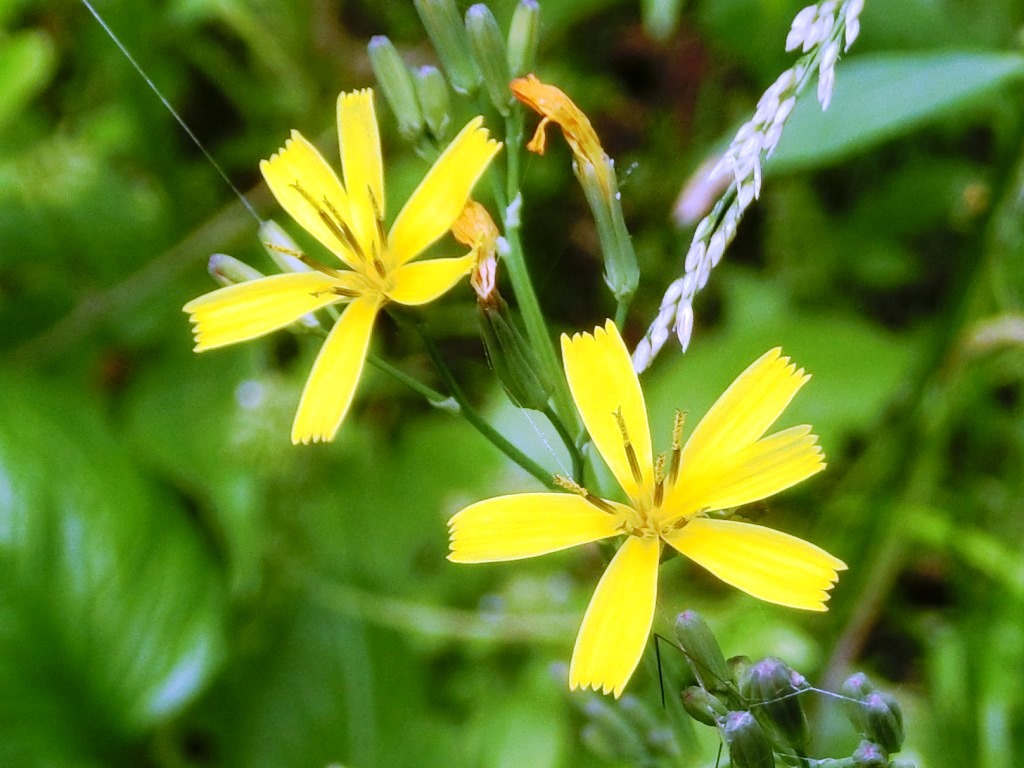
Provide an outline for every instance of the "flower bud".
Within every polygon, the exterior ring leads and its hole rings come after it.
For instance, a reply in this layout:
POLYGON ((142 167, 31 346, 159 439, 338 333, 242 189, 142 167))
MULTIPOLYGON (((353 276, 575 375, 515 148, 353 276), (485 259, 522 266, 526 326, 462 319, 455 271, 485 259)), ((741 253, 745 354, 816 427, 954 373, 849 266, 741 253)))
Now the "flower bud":
POLYGON ((639 267, 629 234, 624 221, 613 161, 604 155, 596 166, 587 160, 577 162, 576 172, 593 214, 602 250, 605 282, 618 301, 625 301, 634 294, 639 282, 639 267))
POLYGON ((497 22, 489 8, 481 2, 472 6, 467 10, 465 20, 470 51, 481 74, 490 99, 495 108, 504 116, 508 115, 512 97, 509 87, 511 79, 505 42, 497 22))
POLYGON ((806 680, 780 659, 768 657, 752 665, 739 682, 741 694, 759 721, 773 739, 782 745, 799 749, 806 745, 809 738, 808 725, 798 692, 807 688, 806 680))
POLYGON ((508 64, 512 77, 520 77, 532 71, 539 42, 540 24, 540 8, 537 0, 520 0, 513 14, 508 35, 508 64))
POLYGON ((684 610, 677 618, 675 625, 675 633, 690 666, 697 679, 704 688, 710 691, 721 690, 729 679, 729 669, 716 639, 705 621, 695 610, 684 610))
POLYGON ((454 0, 413 0, 425 29, 440 59, 452 86, 458 93, 466 95, 475 92, 480 82, 479 74, 472 60, 466 37, 466 32, 454 0))
POLYGON ((843 682, 841 689, 841 693, 845 696, 859 700, 863 699, 866 695, 874 691, 875 687, 866 674, 859 672, 852 675, 843 682))
POLYGON ((888 755, 880 745, 864 740, 860 744, 854 752, 852 756, 853 764, 857 768, 888 768, 889 764, 888 755))
POLYGON ((413 141, 420 136, 424 128, 424 122, 411 75, 407 66, 390 40, 384 36, 373 36, 368 45, 368 52, 371 66, 383 94, 398 122, 400 134, 407 140, 413 141))
POLYGON ((227 254, 217 253, 210 256, 208 263, 208 272, 215 282, 222 286, 228 286, 250 281, 264 276, 261 272, 227 254))
POLYGON ((742 711, 734 711, 728 713, 721 728, 722 737, 728 748, 731 765, 735 768, 774 768, 775 763, 772 748, 760 725, 750 712, 742 711))
POLYGON ((738 686, 740 681, 746 674, 748 669, 752 666, 752 662, 748 656, 742 655, 739 655, 728 658, 727 662, 730 672, 730 679, 738 686))
POLYGON ((902 710, 896 699, 890 694, 876 691, 868 694, 862 701, 862 713, 864 721, 864 736, 871 741, 876 743, 889 753, 895 753, 900 751, 904 738, 904 731, 902 710))
POLYGON ((715 696, 699 686, 689 686, 681 692, 681 698, 684 709, 695 720, 709 726, 718 726, 720 722, 727 714, 727 710, 724 704, 715 696))
POLYGON ((848 698, 844 703, 847 716, 857 731, 863 734, 867 731, 865 712, 862 702, 864 698, 875 690, 874 685, 864 673, 858 672, 846 679, 840 689, 841 693, 848 698))
POLYGON ((516 327, 507 304, 495 290, 488 302, 478 302, 478 315, 481 334, 492 368, 509 397, 517 406, 540 411, 546 410, 551 388, 546 383, 546 379, 532 349, 516 327))
POLYGON ((419 68, 414 73, 415 90, 423 116, 431 133, 437 141, 442 141, 446 136, 450 121, 450 98, 448 85, 440 71, 435 67, 427 65, 419 68))

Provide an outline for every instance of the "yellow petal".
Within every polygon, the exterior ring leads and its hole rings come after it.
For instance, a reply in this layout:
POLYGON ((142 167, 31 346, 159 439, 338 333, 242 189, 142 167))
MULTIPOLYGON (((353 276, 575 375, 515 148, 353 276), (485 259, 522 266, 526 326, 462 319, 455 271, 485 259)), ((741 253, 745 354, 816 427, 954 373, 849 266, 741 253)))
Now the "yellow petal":
POLYGON ((532 557, 607 538, 619 533, 620 517, 601 511, 578 495, 553 493, 530 493, 497 497, 476 503, 460 511, 449 520, 450 548, 449 560, 461 563, 475 563, 514 560, 532 557))
POLYGON ((828 592, 838 579, 837 571, 847 569, 844 563, 817 546, 798 538, 761 526, 740 522, 696 518, 674 534, 664 537, 669 544, 725 582, 757 598, 789 607, 819 611, 827 610, 828 592))
POLYGON ((435 259, 402 265, 393 272, 394 288, 388 292, 388 297, 395 302, 408 305, 416 305, 428 303, 438 298, 452 288, 460 279, 471 271, 476 261, 475 252, 463 257, 448 259, 435 259))
POLYGON ((304 389, 293 424, 291 437, 293 444, 333 440, 351 403, 365 359, 374 319, 379 307, 377 301, 369 298, 358 298, 353 301, 338 320, 325 342, 315 362, 304 389))
POLYGON ((572 395, 593 442, 622 487, 632 499, 638 499, 645 489, 653 488, 652 447, 644 397, 628 352, 614 323, 609 319, 603 328, 595 328, 594 334, 578 333, 571 338, 563 334, 561 342, 566 375, 572 395), (637 483, 627 456, 621 430, 615 414, 620 409, 637 461, 642 481, 637 483))
POLYGON ((666 520, 689 515, 701 510, 718 510, 731 508, 769 497, 823 470, 825 466, 823 454, 817 443, 817 437, 810 433, 811 427, 804 425, 781 431, 763 439, 734 454, 717 465, 706 467, 704 474, 687 473, 665 502, 666 520))
POLYGON ((355 275, 336 278, 317 272, 303 272, 270 276, 218 289, 188 302, 182 309, 188 313, 193 324, 196 343, 195 351, 199 352, 258 337, 286 326, 312 311, 345 299, 331 290, 336 287, 353 288, 355 275))
POLYGON ((353 227, 365 253, 369 254, 382 252, 384 243, 379 243, 377 219, 383 220, 385 208, 381 146, 372 89, 365 89, 351 93, 342 93, 339 97, 337 106, 339 137, 344 183, 348 196, 353 227))
POLYGON ((348 197, 334 172, 316 148, 297 131, 292 131, 291 137, 282 149, 268 160, 261 161, 260 169, 269 187, 277 200, 293 219, 349 266, 355 267, 357 262, 348 245, 344 241, 343 227, 349 226, 350 216, 348 197))
POLYGON ((488 131, 482 127, 482 117, 476 117, 467 124, 437 160, 397 217, 389 236, 389 249, 394 265, 401 265, 415 258, 450 229, 463 210, 474 186, 502 145, 489 138, 488 131))
POLYGON ((570 689, 591 688, 619 697, 639 662, 652 627, 657 589, 657 574, 660 545, 659 540, 629 536, 604 573, 586 612, 574 649, 570 669, 570 689))
POLYGON ((678 484, 683 485, 693 477, 701 475, 734 453, 744 449, 759 439, 778 418, 797 392, 810 377, 790 362, 788 357, 780 357, 780 348, 775 348, 764 355, 747 368, 723 393, 697 426, 683 449, 681 470, 678 484))

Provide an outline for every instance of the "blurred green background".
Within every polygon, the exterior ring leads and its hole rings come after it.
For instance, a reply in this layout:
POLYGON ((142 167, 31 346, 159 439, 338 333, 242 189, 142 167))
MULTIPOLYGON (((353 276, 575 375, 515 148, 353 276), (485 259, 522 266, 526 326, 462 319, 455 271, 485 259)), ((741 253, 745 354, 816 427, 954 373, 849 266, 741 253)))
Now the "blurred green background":
MULTIPOLYGON (((633 677, 626 707, 612 717, 597 696, 567 693, 564 666, 602 560, 586 550, 509 565, 461 567, 446 562, 446 517, 471 500, 537 486, 462 422, 429 406, 370 368, 338 440, 329 446, 291 447, 287 428, 319 341, 286 334, 197 357, 180 305, 212 287, 204 261, 222 250, 270 272, 253 221, 83 7, 67 0, 0 0, 0 764, 7 766, 481 766, 714 765, 717 737, 682 720, 675 697, 684 675, 678 654, 663 648, 666 708, 650 667, 633 677), (635 722, 631 741, 613 728, 635 722)), ((761 522, 813 540, 849 562, 826 615, 807 616, 739 595, 680 559, 664 566, 657 629, 666 634, 676 611, 693 606, 708 616, 728 654, 780 654, 814 681, 833 688, 854 668, 890 686, 907 708, 908 753, 923 766, 1010 766, 1024 754, 1024 503, 1024 55, 1024 5, 1018 0, 867 0, 860 39, 838 65, 834 104, 823 116, 811 97, 794 114, 757 202, 697 305, 696 339, 685 357, 670 343, 644 381, 653 422, 666 440, 674 406, 698 415, 745 365, 776 343, 815 376, 783 419, 814 424, 829 460, 829 471, 767 503, 761 522)), ((643 276, 625 333, 635 343, 680 267, 692 232, 672 223, 673 200, 686 180, 732 133, 792 57, 782 47, 799 2, 787 0, 542 0, 544 27, 537 73, 567 90, 589 115, 616 163, 643 276)), ((411 3, 327 0, 97 0, 96 6, 259 211, 290 227, 261 184, 257 166, 297 127, 335 157, 334 102, 339 90, 373 85, 365 45, 372 34, 389 34, 411 65, 435 61, 411 3)), ((552 135, 548 156, 526 161, 524 232, 528 259, 554 331, 590 329, 615 309, 602 283, 594 229, 563 143, 552 135)), ((528 418, 510 406, 491 377, 476 331, 472 295, 465 284, 425 314, 471 397, 551 471, 559 469, 528 418)), ((401 201, 424 171, 379 99, 391 198, 401 201)), ((383 357, 438 386, 421 346, 385 320, 374 346, 383 357)), ((847 754, 857 740, 836 711, 813 698, 817 754, 847 754)), ((504 25, 513 4, 491 5, 504 25)))

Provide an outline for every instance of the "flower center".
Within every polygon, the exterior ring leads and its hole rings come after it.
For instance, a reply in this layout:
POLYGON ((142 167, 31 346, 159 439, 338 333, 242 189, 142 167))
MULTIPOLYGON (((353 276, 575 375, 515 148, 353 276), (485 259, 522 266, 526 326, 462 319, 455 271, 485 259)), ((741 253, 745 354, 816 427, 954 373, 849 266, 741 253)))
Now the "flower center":
MULTIPOLYGON (((349 224, 329 199, 325 196, 318 202, 296 179, 290 185, 311 207, 328 230, 353 257, 356 262, 353 266, 383 295, 394 288, 392 276, 386 266, 383 252, 387 242, 387 235, 384 228, 382 208, 371 187, 367 189, 367 195, 373 210, 373 231, 367 234, 362 243, 349 224)), ((336 276, 340 273, 336 270, 331 270, 306 257, 302 260, 317 269, 336 276)))

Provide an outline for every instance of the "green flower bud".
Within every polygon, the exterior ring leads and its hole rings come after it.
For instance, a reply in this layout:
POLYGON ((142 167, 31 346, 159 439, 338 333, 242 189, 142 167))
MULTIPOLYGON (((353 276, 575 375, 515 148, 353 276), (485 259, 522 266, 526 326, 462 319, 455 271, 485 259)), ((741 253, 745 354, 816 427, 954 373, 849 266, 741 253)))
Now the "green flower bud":
POLYGON ((476 64, 483 76, 483 81, 493 106, 504 116, 508 116, 512 98, 509 85, 512 78, 508 64, 508 56, 503 36, 497 22, 489 8, 481 2, 470 7, 466 13, 465 21, 470 50, 476 64))
POLYGON ((731 763, 734 768, 774 768, 775 763, 772 748, 760 725, 750 712, 742 711, 734 711, 728 713, 721 728, 722 737, 728 748, 731 763))
POLYGON ((809 738, 807 721, 798 692, 808 688, 806 680, 780 659, 768 657, 752 665, 740 680, 740 692, 754 714, 770 736, 781 746, 788 746, 799 749, 806 745, 809 738))
POLYGON ((879 745, 889 753, 895 753, 900 751, 904 738, 904 731, 902 710, 897 700, 891 694, 875 691, 867 695, 862 702, 862 713, 865 727, 863 734, 866 738, 879 745))
POLYGON ((752 661, 748 656, 742 655, 738 655, 728 658, 727 663, 732 681, 738 688, 739 681, 743 679, 749 669, 752 665, 752 661))
POLYGON ((859 672, 852 675, 843 682, 841 689, 841 693, 845 696, 859 700, 863 699, 866 695, 874 691, 875 687, 866 674, 859 672))
POLYGON ((442 141, 446 136, 450 121, 450 97, 448 85, 440 71, 435 67, 429 65, 418 68, 414 73, 415 89, 422 112, 427 125, 435 139, 442 141))
POLYGON ((413 0, 425 29, 442 63, 452 87, 460 94, 467 95, 475 92, 480 82, 480 77, 471 57, 466 37, 466 32, 454 0, 413 0))
POLYGON ((604 261, 604 281, 618 301, 627 301, 635 292, 639 282, 639 267, 629 234, 625 225, 613 162, 606 154, 596 161, 600 166, 594 164, 587 159, 577 161, 575 170, 593 214, 604 261))
POLYGON ((864 739, 854 752, 852 756, 853 764, 857 768, 888 768, 889 764, 887 752, 879 745, 864 739))
POLYGON ((540 8, 537 0, 520 0, 513 14, 508 35, 508 65, 512 77, 520 77, 532 71, 538 46, 540 33, 540 8))
POLYGON ((727 707, 715 696, 699 686, 689 686, 681 692, 682 703, 687 713, 695 720, 709 726, 718 726, 723 718, 727 715, 727 707))
POLYGON ((546 410, 551 389, 530 346, 517 329, 506 302, 495 291, 487 302, 478 302, 478 315, 481 334, 492 368, 511 400, 520 407, 541 411, 546 410))
POLYGON ((222 286, 228 286, 250 281, 264 276, 261 272, 227 254, 217 253, 210 257, 208 263, 208 272, 215 282, 222 286))
POLYGON ((840 689, 841 693, 848 698, 844 703, 847 716, 857 731, 863 734, 867 729, 864 708, 862 704, 863 699, 875 690, 874 685, 864 673, 858 672, 846 679, 840 689))
POLYGON ((424 122, 411 75, 408 68, 395 47, 386 36, 373 36, 368 45, 368 52, 371 66, 383 94, 398 122, 400 134, 407 140, 414 141, 423 133, 424 122))
POLYGON ((729 669, 716 639, 705 621, 696 611, 686 610, 678 615, 675 625, 676 636, 687 658, 688 663, 697 679, 705 689, 711 691, 722 690, 729 679, 729 669))

